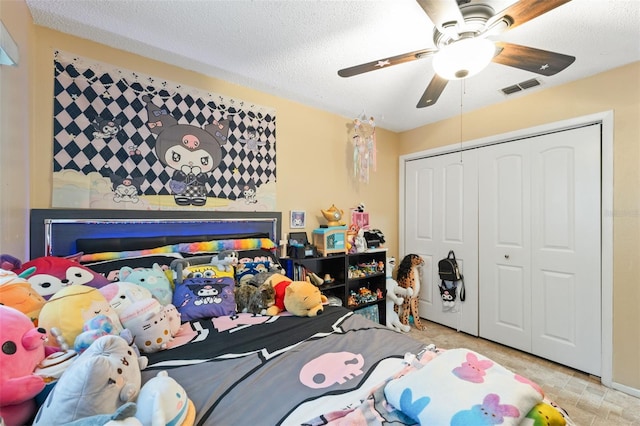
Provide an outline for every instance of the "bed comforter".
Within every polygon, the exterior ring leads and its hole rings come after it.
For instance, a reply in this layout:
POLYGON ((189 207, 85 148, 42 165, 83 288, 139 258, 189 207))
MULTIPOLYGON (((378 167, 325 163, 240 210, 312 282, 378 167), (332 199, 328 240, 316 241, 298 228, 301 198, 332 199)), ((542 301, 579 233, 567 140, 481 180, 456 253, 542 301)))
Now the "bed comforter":
MULTIPOLYGON (((389 398, 403 397, 404 388, 421 387, 420 383, 429 379, 424 368, 432 359, 439 357, 436 350, 427 350, 424 344, 366 319, 344 308, 329 306, 322 315, 312 318, 285 316, 270 317, 247 314, 186 322, 170 348, 149 356, 149 365, 142 373, 144 382, 155 376, 159 370, 167 370, 170 376, 183 386, 197 411, 196 425, 267 425, 380 424, 391 421, 399 425, 417 423, 406 409, 420 399, 409 397, 411 403, 402 410, 398 399, 396 410, 389 402, 389 398), (396 384, 411 377, 418 378, 410 382, 396 384), (395 395, 388 383, 396 383, 395 395)), ((519 407, 521 419, 530 408, 519 407)), ((490 405, 500 405, 497 400, 481 402, 490 405)), ((502 406, 515 404, 506 404, 503 396, 502 406)), ((438 382, 431 383, 437 388, 438 382)))

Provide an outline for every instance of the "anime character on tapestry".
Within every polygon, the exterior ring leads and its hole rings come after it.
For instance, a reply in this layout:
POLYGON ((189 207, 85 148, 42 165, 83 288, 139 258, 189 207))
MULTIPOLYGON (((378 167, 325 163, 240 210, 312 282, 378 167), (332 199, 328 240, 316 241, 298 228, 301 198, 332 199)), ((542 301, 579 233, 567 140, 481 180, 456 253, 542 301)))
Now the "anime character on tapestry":
POLYGON ((274 210, 275 206, 276 163, 275 158, 275 113, 264 108, 162 81, 127 71, 113 69, 107 65, 69 55, 63 52, 56 52, 55 62, 53 207, 151 209, 274 210))

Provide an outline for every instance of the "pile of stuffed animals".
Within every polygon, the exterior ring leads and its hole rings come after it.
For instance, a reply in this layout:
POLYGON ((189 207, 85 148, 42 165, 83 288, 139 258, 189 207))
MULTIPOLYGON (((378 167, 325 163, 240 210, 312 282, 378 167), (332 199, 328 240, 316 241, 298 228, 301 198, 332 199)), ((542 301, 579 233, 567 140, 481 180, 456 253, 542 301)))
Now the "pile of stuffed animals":
MULTIPOLYGON (((165 372, 161 372, 142 386, 141 372, 147 365, 147 354, 166 349, 172 340, 180 331, 183 319, 179 307, 172 305, 173 285, 168 274, 155 264, 152 268, 121 268, 119 276, 120 281, 112 282, 72 259, 56 257, 43 257, 24 263, 8 255, 0 255, 0 417, 0 423, 8 426, 32 423, 36 426, 75 425, 103 425, 116 420, 128 425, 191 425, 195 419, 195 409, 182 387, 165 372)), ((327 300, 313 284, 305 281, 293 281, 280 273, 268 273, 255 288, 269 286, 266 296, 254 313, 277 315, 283 311, 299 316, 315 316, 321 313, 327 300)))

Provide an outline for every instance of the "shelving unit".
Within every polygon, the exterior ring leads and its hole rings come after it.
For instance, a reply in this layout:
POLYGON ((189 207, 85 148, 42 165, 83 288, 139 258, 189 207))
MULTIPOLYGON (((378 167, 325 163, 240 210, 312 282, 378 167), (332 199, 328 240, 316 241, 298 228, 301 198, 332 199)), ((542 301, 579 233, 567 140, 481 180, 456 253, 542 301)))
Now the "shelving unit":
POLYGON ((378 322, 385 324, 386 320, 385 316, 386 278, 385 270, 386 264, 386 249, 373 249, 366 252, 351 254, 337 254, 320 257, 295 259, 290 257, 281 259, 286 270, 287 276, 294 280, 305 280, 307 271, 311 271, 324 280, 326 274, 333 280, 318 287, 326 297, 334 296, 340 299, 343 306, 356 311, 376 306, 378 313, 378 322), (370 292, 373 296, 371 300, 358 300, 357 294, 370 292))

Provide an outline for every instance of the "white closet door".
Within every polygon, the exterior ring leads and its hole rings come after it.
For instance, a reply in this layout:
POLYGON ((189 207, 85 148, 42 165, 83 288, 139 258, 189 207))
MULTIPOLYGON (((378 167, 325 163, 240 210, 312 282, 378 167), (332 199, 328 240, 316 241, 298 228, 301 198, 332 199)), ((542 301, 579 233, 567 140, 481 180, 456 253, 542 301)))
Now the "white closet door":
POLYGON ((532 350, 535 354, 598 376, 601 374, 601 202, 600 125, 592 125, 540 137, 531 143, 532 157, 532 274, 533 285, 531 301, 532 309, 532 350))
POLYGON ((479 148, 479 230, 480 336, 529 352, 531 351, 531 252, 530 233, 531 221, 530 190, 530 165, 528 141, 518 141, 479 148))
POLYGON ((480 332, 481 336, 596 375, 600 374, 601 358, 600 275, 600 142, 599 126, 594 125, 479 149, 479 180, 480 332))
POLYGON ((405 168, 405 254, 414 253, 420 255, 425 261, 419 297, 420 316, 432 321, 460 330, 473 335, 478 335, 477 240, 477 150, 473 150, 408 161, 405 168), (440 298, 437 262, 447 256, 449 249, 454 251, 465 278, 467 298, 466 302, 459 304, 459 313, 445 312, 440 298))

